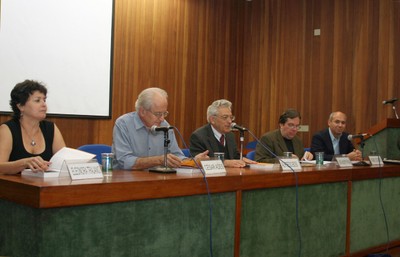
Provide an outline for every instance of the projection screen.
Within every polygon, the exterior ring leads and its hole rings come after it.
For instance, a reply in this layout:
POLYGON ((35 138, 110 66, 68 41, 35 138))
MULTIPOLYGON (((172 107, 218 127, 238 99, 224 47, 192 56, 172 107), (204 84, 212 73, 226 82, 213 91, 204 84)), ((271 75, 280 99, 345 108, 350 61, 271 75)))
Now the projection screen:
POLYGON ((42 82, 47 86, 48 92, 47 96, 48 114, 56 116, 76 116, 106 118, 111 117, 112 60, 113 0, 0 0, 0 84, 1 88, 0 101, 0 113, 11 112, 9 105, 10 93, 15 84, 30 79, 42 82))

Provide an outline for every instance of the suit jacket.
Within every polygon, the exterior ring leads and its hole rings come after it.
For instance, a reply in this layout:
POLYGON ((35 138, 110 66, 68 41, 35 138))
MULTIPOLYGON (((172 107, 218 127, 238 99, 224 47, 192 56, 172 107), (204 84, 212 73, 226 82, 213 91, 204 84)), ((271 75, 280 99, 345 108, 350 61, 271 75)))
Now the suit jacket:
MULTIPOLYGON (((331 161, 334 155, 334 151, 333 146, 329 132, 329 128, 326 129, 321 131, 313 135, 312 140, 311 146, 311 150, 310 150, 314 155, 315 156, 314 152, 324 152, 324 160, 329 161, 331 161)), ((344 132, 341 136, 339 140, 339 148, 340 154, 347 154, 351 152, 355 149, 351 141, 350 142, 347 138, 349 134, 344 132)))
MULTIPOLYGON (((283 153, 289 151, 279 129, 272 131, 265 134, 261 137, 260 141, 266 146, 277 156, 283 156, 283 153)), ((273 163, 277 161, 275 156, 262 146, 258 143, 256 147, 255 161, 260 162, 266 162, 273 163)), ((302 158, 304 154, 304 148, 303 144, 301 140, 297 135, 292 140, 294 151, 294 153, 298 158, 302 158)))
MULTIPOLYGON (((209 150, 209 156, 213 157, 215 152, 221 152, 219 143, 215 137, 210 124, 207 124, 195 130, 190 137, 190 151, 193 157, 194 156, 207 150, 209 150)), ((231 131, 225 135, 225 159, 240 159, 240 154, 237 148, 234 135, 231 131)))

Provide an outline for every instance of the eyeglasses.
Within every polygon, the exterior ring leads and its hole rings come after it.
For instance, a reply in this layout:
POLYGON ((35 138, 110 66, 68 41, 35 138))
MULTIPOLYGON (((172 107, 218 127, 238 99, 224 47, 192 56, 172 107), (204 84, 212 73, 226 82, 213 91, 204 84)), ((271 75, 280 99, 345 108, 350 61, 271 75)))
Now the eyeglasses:
POLYGON ((290 129, 294 129, 298 130, 302 127, 300 125, 288 124, 288 126, 290 129))
POLYGON ((158 118, 164 117, 164 118, 168 116, 169 112, 168 111, 164 112, 154 112, 150 111, 152 114, 158 118))
POLYGON ((225 121, 229 119, 232 121, 236 120, 235 119, 235 116, 231 115, 232 116, 226 115, 220 116, 216 115, 215 116, 220 118, 225 121))

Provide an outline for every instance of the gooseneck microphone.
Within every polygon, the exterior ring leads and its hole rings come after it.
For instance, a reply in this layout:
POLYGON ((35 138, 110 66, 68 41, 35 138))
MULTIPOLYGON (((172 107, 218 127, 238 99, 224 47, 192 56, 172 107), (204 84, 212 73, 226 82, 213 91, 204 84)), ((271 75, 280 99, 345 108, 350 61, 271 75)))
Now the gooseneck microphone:
POLYGON ((159 126, 153 125, 150 129, 150 131, 154 133, 154 132, 163 131, 165 132, 169 130, 169 129, 173 129, 175 127, 171 126, 159 126))
POLYGON ((391 98, 393 99, 385 100, 381 103, 385 105, 388 104, 393 104, 399 99, 397 98, 391 98))
POLYGON ((249 130, 244 127, 237 125, 236 123, 232 122, 231 125, 231 129, 237 129, 241 131, 247 131, 249 130))
POLYGON ((168 157, 167 158, 168 152, 168 146, 170 142, 168 132, 169 129, 173 129, 175 127, 169 126, 159 126, 153 125, 150 129, 151 133, 155 134, 155 133, 159 131, 163 131, 164 133, 164 165, 162 166, 157 166, 149 169, 150 172, 167 173, 176 173, 176 170, 172 168, 168 167, 167 163, 168 157))
POLYGON ((363 133, 363 134, 349 135, 348 134, 348 138, 347 136, 348 140, 350 140, 350 141, 356 138, 365 138, 363 137, 370 135, 367 133, 363 133))

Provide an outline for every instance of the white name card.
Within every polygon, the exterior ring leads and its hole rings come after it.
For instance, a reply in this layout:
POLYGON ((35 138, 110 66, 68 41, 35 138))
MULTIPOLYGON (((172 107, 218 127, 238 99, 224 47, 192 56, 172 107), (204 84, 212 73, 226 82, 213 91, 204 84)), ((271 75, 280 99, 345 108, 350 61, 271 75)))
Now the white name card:
POLYGON ((335 157, 337 162, 340 168, 341 167, 351 167, 353 166, 351 161, 350 161, 349 157, 345 156, 338 156, 336 157, 335 157))
POLYGON ((383 162, 380 156, 378 155, 374 155, 376 156, 370 156, 368 157, 370 161, 371 165, 382 166, 383 166, 383 162))
POLYGON ((68 171, 72 180, 83 179, 103 178, 103 174, 99 164, 96 162, 88 162, 84 163, 67 163, 67 165, 68 171))
POLYGON ((205 161, 201 161, 202 166, 205 173, 207 175, 215 174, 226 173, 226 170, 222 160, 203 160, 205 161))
POLYGON ((302 170, 302 168, 298 158, 280 158, 279 161, 283 171, 302 170))

